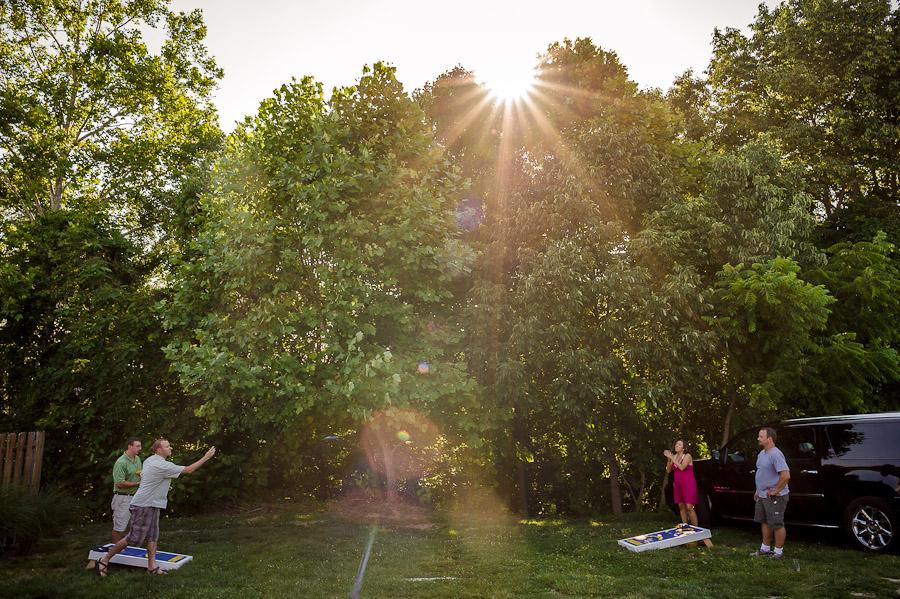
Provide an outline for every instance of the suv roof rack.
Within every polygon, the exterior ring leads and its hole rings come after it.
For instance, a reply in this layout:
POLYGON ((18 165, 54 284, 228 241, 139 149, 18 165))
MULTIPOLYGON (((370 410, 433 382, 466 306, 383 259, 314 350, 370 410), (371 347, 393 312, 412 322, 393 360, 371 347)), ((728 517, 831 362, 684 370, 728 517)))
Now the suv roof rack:
POLYGON ((784 420, 779 424, 806 423, 839 422, 846 421, 871 420, 887 420, 900 419, 900 411, 864 414, 844 415, 817 417, 800 418, 784 420))

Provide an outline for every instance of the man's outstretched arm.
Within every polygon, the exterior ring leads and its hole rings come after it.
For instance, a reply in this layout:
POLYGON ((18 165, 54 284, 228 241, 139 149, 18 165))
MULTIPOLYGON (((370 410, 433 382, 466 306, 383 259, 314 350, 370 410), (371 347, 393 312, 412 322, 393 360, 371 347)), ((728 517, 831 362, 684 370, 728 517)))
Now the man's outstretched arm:
POLYGON ((185 467, 182 472, 182 474, 187 474, 191 473, 195 471, 201 466, 214 456, 216 449, 213 445, 201 459, 190 465, 185 467))

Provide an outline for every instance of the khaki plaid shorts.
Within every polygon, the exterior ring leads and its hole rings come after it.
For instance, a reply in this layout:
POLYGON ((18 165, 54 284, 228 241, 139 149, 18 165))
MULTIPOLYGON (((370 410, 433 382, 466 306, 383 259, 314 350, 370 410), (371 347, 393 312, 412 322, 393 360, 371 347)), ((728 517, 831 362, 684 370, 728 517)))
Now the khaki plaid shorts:
POLYGON ((131 519, 131 528, 127 536, 128 544, 132 546, 141 546, 148 542, 154 542, 158 541, 159 533, 159 522, 160 508, 153 507, 133 506, 130 507, 131 519))

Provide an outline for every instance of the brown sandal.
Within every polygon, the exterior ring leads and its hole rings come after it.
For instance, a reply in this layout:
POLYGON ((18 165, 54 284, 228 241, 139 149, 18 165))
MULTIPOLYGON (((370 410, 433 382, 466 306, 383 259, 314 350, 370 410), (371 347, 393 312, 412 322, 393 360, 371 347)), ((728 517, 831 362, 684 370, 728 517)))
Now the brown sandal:
POLYGON ((147 569, 147 573, 150 574, 159 574, 163 575, 167 574, 167 572, 163 570, 161 570, 161 568, 157 566, 152 569, 147 569))

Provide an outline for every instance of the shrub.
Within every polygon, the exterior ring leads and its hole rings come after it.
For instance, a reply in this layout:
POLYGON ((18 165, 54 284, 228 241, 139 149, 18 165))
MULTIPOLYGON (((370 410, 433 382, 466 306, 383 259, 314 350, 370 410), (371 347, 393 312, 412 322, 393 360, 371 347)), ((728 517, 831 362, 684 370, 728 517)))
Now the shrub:
POLYGON ((78 516, 77 501, 61 489, 45 489, 35 493, 30 493, 16 486, 0 486, 0 551, 17 550, 20 554, 27 555, 33 552, 41 538, 58 534, 67 526, 75 522, 78 516))

